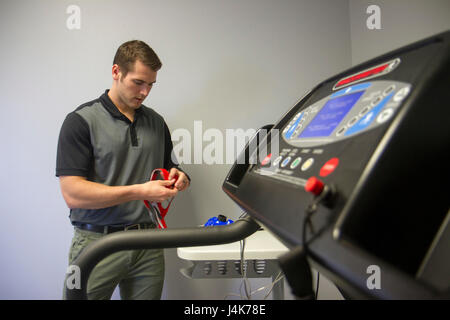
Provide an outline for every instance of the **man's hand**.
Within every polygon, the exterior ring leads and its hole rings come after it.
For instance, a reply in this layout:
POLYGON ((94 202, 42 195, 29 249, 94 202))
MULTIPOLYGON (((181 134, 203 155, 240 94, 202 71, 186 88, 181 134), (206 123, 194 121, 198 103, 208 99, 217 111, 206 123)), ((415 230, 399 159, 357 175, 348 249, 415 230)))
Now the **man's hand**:
POLYGON ((60 176, 60 184, 63 196, 69 208, 99 209, 116 205, 126 202, 136 200, 145 200, 161 202, 176 196, 179 191, 183 191, 189 187, 189 180, 185 173, 173 167, 169 173, 169 180, 159 180, 149 181, 145 183, 126 186, 109 186, 94 182, 88 181, 86 177, 74 176, 60 176), (178 176, 177 180, 174 178, 178 176))
POLYGON ((175 168, 172 168, 169 173, 169 181, 177 176, 178 176, 178 178, 175 184, 175 188, 179 191, 183 191, 189 187, 190 183, 185 173, 175 168))
POLYGON ((168 180, 159 180, 149 181, 141 185, 142 187, 143 200, 146 200, 160 202, 167 200, 175 196, 179 191, 175 188, 169 188, 175 183, 175 179, 173 178, 168 180))
POLYGON ((72 209, 76 208, 93 209, 97 209, 104 208, 135 200, 147 200, 161 202, 175 196, 180 191, 176 188, 169 188, 175 184, 175 178, 166 181, 162 180, 149 181, 145 183, 126 186, 109 186, 94 182, 88 181, 85 177, 73 176, 60 176, 60 182, 61 190, 68 207, 72 209))

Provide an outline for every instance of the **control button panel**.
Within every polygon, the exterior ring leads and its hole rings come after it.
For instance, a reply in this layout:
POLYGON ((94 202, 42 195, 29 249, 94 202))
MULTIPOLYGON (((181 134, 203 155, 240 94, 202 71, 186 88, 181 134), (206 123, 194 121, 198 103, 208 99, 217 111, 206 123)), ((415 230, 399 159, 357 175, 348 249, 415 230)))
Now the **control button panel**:
POLYGON ((268 161, 261 163, 261 168, 254 168, 254 172, 265 176, 269 176, 276 179, 291 183, 303 188, 308 178, 313 174, 312 171, 316 171, 320 169, 319 174, 321 177, 325 177, 333 173, 337 168, 339 164, 339 160, 336 156, 325 161, 321 158, 323 160, 318 160, 324 149, 315 149, 311 151, 311 149, 305 149, 301 150, 297 149, 283 149, 280 155, 275 158, 272 162, 268 161), (292 155, 297 153, 303 154, 307 153, 312 153, 318 155, 315 157, 308 157, 302 156, 292 157, 292 155))
POLYGON ((384 124, 393 118, 411 90, 411 85, 403 82, 380 80, 355 84, 337 91, 305 108, 299 109, 282 129, 282 136, 284 141, 278 154, 270 155, 263 160, 260 167, 255 167, 253 172, 287 182, 303 188, 307 180, 314 175, 327 179, 331 175, 339 170, 340 160, 328 145, 332 143, 347 139, 377 127, 384 124))
POLYGON ((404 82, 379 80, 357 84, 340 90, 297 112, 289 122, 282 130, 282 137, 288 144, 294 147, 311 147, 329 144, 372 129, 392 119, 401 104, 408 95, 411 89, 411 85, 404 82))

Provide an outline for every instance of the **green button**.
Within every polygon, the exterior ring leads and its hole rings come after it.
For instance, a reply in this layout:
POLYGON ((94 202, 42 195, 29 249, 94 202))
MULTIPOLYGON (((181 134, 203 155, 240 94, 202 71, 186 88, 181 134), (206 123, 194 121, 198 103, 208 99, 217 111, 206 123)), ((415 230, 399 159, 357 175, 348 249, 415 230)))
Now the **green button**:
POLYGON ((295 169, 300 163, 302 159, 301 157, 297 157, 292 163, 290 167, 291 169, 295 169))

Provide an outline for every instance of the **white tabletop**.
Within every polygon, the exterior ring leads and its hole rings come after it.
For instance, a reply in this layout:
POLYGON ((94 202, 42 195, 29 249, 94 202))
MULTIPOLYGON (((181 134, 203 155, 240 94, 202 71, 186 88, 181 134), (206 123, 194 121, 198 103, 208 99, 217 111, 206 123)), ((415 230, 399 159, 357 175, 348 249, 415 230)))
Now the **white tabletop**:
MULTIPOLYGON (((246 238, 244 254, 244 259, 263 259, 267 260, 276 259, 281 255, 289 251, 287 247, 286 247, 267 230, 260 230, 246 238)), ((177 249, 177 254, 181 259, 197 261, 226 260, 240 260, 240 242, 238 241, 232 243, 220 245, 191 247, 183 247, 177 249)))

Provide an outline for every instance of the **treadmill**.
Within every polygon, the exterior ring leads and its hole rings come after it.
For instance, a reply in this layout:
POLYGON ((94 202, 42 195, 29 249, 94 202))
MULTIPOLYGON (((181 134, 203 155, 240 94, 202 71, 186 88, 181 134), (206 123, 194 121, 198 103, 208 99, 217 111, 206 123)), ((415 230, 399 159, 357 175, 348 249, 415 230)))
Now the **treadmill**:
POLYGON ((450 299, 450 187, 449 151, 450 147, 450 30, 395 50, 358 65, 320 83, 306 94, 274 124, 262 127, 248 143, 224 180, 222 190, 240 207, 248 213, 247 217, 225 226, 118 232, 104 237, 84 250, 73 264, 80 269, 80 286, 66 289, 66 299, 86 299, 86 286, 90 273, 97 263, 106 256, 120 250, 185 247, 221 244, 241 240, 255 232, 263 225, 290 249, 289 253, 278 259, 295 296, 301 299, 313 298, 311 268, 315 268, 336 284, 347 299, 450 299))

